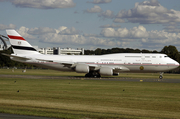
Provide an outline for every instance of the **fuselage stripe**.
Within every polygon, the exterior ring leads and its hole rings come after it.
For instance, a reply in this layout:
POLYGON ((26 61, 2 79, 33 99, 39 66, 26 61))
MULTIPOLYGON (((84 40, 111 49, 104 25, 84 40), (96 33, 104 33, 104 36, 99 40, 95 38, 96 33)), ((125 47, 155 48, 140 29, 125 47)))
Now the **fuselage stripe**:
POLYGON ((11 39, 21 40, 25 40, 23 37, 19 36, 13 36, 9 35, 7 36, 11 39))
POLYGON ((13 48, 15 49, 24 50, 37 51, 37 50, 32 47, 29 47, 17 46, 12 45, 13 48))
POLYGON ((116 65, 129 66, 178 66, 180 65, 172 64, 130 64, 116 63, 108 63, 110 64, 106 63, 86 63, 90 65, 92 64, 93 65, 116 65))

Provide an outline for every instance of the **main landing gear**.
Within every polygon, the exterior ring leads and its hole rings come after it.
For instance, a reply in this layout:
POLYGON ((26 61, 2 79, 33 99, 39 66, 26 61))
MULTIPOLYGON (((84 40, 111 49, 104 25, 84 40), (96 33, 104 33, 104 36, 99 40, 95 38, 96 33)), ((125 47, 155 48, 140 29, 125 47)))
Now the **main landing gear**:
POLYGON ((98 73, 100 72, 94 72, 92 71, 88 73, 84 76, 86 77, 90 77, 99 78, 102 76, 98 73))
POLYGON ((164 72, 160 72, 160 74, 159 79, 163 79, 163 76, 164 72))

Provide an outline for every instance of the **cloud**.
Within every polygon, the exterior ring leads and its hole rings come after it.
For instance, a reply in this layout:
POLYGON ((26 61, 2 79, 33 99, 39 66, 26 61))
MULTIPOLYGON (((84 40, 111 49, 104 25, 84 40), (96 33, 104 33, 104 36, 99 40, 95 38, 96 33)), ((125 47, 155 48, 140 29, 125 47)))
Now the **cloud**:
POLYGON ((90 34, 84 33, 83 36, 86 37, 101 37, 101 35, 95 34, 90 34))
POLYGON ((135 27, 129 30, 126 28, 120 28, 116 30, 112 28, 106 28, 102 29, 101 33, 100 34, 105 37, 112 38, 131 38, 135 39, 140 38, 145 38, 149 35, 148 34, 146 30, 147 29, 142 26, 137 26, 139 27, 135 27))
POLYGON ((110 10, 106 10, 106 11, 98 15, 99 17, 108 18, 114 18, 115 15, 114 15, 113 11, 110 10))
POLYGON ((166 32, 173 33, 180 33, 180 27, 176 25, 169 25, 164 28, 164 29, 166 32))
POLYGON ((5 0, 10 2, 17 7, 30 8, 44 9, 48 9, 63 8, 70 8, 75 6, 76 4, 72 1, 74 0, 5 0))
POLYGON ((55 33, 56 31, 54 29, 46 27, 38 27, 40 28, 35 27, 35 28, 28 29, 28 32, 26 33, 34 35, 39 35, 49 33, 55 33))
POLYGON ((21 27, 16 31, 20 34, 20 35, 26 39, 35 39, 35 36, 33 36, 29 34, 28 33, 29 28, 27 28, 23 26, 21 27))
POLYGON ((85 12, 90 13, 98 13, 102 11, 101 7, 100 7, 96 5, 93 7, 93 8, 85 10, 85 12))
POLYGON ((160 31, 155 30, 149 31, 147 31, 145 27, 141 25, 129 29, 125 28, 113 28, 114 24, 110 24, 112 25, 105 25, 103 26, 108 28, 103 28, 99 34, 90 34, 84 33, 82 36, 79 31, 74 28, 75 27, 69 28, 65 26, 62 26, 56 29, 54 29, 46 27, 36 28, 32 28, 30 29, 23 26, 18 29, 17 31, 26 39, 35 39, 48 44, 48 45, 53 44, 64 46, 82 47, 89 48, 93 46, 94 47, 99 47, 104 48, 111 47, 127 47, 143 49, 143 48, 148 49, 152 49, 152 50, 156 49, 161 50, 165 45, 169 45, 180 46, 180 33, 169 33, 164 30, 160 31))
POLYGON ((93 2, 88 1, 87 3, 99 4, 108 3, 112 1, 113 0, 93 0, 93 2))
POLYGON ((150 31, 149 33, 149 37, 145 39, 142 39, 142 43, 141 41, 143 47, 147 48, 146 49, 150 48, 153 49, 157 49, 161 50, 164 46, 169 45, 173 45, 177 47, 179 47, 180 45, 180 34, 172 33, 165 32, 164 30, 160 31, 150 31))
POLYGON ((118 23, 124 23, 126 21, 124 19, 116 18, 113 20, 113 22, 118 23))
POLYGON ((64 26, 62 26, 57 29, 52 29, 47 27, 37 28, 32 28, 30 29, 23 26, 17 30, 19 34, 20 34, 26 39, 35 39, 45 43, 52 44, 59 44, 61 47, 61 45, 70 46, 68 45, 75 46, 82 46, 80 47, 86 46, 91 47, 89 46, 100 47, 111 47, 118 46, 124 43, 121 43, 121 41, 117 41, 109 38, 101 38, 96 36, 101 36, 99 35, 91 35, 90 37, 90 34, 83 35, 78 34, 77 30, 73 27, 72 28, 68 28, 64 26), (87 35, 87 37, 85 36, 87 35), (38 33, 35 33, 36 32, 38 33))
POLYGON ((101 28, 120 28, 121 26, 122 25, 118 25, 112 24, 111 25, 109 24, 105 25, 99 27, 101 28))
POLYGON ((59 34, 64 35, 75 35, 80 33, 80 31, 75 29, 74 27, 70 28, 66 28, 63 30, 59 32, 59 34))
POLYGON ((85 37, 81 35, 63 35, 55 33, 51 33, 49 34, 48 34, 40 36, 41 41, 48 43, 54 43, 64 45, 62 44, 69 45, 81 45, 86 46, 86 45, 90 46, 94 45, 92 46, 109 46, 111 47, 116 46, 121 44, 120 41, 115 42, 110 39, 98 38, 93 36, 91 37, 85 37))
MULTIPOLYGON (((116 18, 125 20, 126 18, 127 20, 128 21, 133 23, 148 24, 173 24, 178 22, 179 24, 180 20, 180 11, 176 11, 172 9, 170 10, 160 5, 158 1, 156 0, 149 0, 151 1, 146 1, 139 3, 135 3, 135 7, 127 11, 125 10, 118 11, 120 12, 116 15, 116 18)), ((116 20, 114 20, 114 22, 119 22, 116 20)))
POLYGON ((156 49, 160 50, 161 49, 166 45, 169 45, 180 46, 180 33, 171 33, 164 31, 166 30, 159 31, 155 30, 149 31, 148 32, 144 26, 140 25, 141 26, 131 28, 131 29, 124 28, 120 28, 116 30, 113 28, 106 28, 102 29, 101 34, 100 32, 101 37, 115 39, 122 42, 126 43, 126 45, 129 45, 125 47, 134 47, 134 44, 138 44, 139 48, 154 49, 152 50, 156 49))
POLYGON ((13 29, 17 28, 16 27, 16 25, 12 24, 7 25, 1 24, 0 25, 0 30, 13 29))

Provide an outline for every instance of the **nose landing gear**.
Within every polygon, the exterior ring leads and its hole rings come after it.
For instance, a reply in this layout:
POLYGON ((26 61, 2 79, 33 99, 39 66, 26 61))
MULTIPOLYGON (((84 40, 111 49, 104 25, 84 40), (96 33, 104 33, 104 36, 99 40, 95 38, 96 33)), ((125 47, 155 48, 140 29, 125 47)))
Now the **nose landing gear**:
POLYGON ((163 79, 163 76, 164 72, 160 72, 160 74, 159 79, 163 79))

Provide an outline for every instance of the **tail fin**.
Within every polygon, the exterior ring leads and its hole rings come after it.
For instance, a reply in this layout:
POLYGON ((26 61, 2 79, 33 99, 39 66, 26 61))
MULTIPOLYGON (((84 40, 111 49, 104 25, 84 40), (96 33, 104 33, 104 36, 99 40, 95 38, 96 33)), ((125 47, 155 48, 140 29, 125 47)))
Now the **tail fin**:
POLYGON ((40 52, 36 52, 38 51, 30 45, 23 37, 14 30, 6 30, 7 34, 9 38, 10 43, 11 43, 12 48, 14 52, 14 54, 31 54, 29 53, 33 54, 31 53, 36 54, 40 52))

